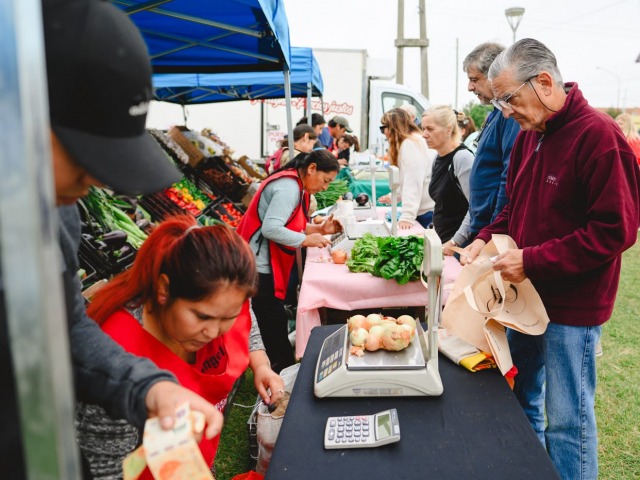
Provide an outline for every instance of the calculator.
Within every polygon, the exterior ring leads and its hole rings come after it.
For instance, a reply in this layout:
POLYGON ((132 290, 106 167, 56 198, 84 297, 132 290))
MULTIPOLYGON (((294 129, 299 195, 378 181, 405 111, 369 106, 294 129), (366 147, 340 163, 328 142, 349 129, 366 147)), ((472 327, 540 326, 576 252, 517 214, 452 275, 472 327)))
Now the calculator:
POLYGON ((324 449, 366 448, 376 447, 400 441, 400 430, 397 409, 391 409, 372 415, 364 415, 329 417, 326 424, 324 439, 324 449))

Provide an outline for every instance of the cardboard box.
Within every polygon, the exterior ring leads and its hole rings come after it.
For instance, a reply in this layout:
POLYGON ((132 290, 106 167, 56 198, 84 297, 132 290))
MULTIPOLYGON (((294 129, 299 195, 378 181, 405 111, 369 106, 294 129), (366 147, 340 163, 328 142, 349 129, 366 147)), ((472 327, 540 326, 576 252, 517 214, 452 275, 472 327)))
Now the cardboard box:
POLYGON ((195 168, 205 157, 203 153, 186 137, 181 133, 183 128, 174 126, 166 133, 175 143, 179 145, 188 156, 189 160, 189 165, 195 168))
POLYGON ((251 176, 260 180, 264 179, 267 176, 263 169, 255 168, 257 167, 247 156, 243 156, 237 161, 251 176))

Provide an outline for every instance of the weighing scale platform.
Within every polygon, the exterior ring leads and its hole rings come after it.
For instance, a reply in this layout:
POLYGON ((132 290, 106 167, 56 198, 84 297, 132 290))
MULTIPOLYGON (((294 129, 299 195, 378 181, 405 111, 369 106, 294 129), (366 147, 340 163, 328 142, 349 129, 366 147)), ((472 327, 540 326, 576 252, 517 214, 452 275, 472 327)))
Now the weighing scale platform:
POLYGON ((331 236, 331 250, 336 249, 342 249, 347 251, 351 250, 356 240, 363 237, 365 233, 369 233, 377 237, 387 237, 391 235, 391 233, 386 223, 382 221, 378 221, 374 222, 363 222, 347 224, 344 228, 343 232, 336 233, 331 236))
POLYGON ((419 341, 420 332, 416 331, 415 336, 407 348, 398 352, 392 352, 381 350, 374 352, 365 351, 361 357, 349 353, 350 345, 346 324, 326 339, 322 346, 316 367, 314 387, 314 392, 317 397, 334 396, 340 397, 375 396, 402 396, 441 395, 442 385, 437 368, 437 361, 427 362, 419 341))

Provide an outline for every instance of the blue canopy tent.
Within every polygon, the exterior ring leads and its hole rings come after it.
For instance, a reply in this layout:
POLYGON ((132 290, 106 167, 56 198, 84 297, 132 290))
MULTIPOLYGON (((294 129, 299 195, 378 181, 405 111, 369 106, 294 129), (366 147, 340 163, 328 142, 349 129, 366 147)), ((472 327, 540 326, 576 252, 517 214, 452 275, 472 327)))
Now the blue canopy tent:
MULTIPOLYGON (((285 97, 284 84, 284 75, 280 72, 245 72, 241 73, 199 74, 153 74, 154 96, 156 100, 186 105, 229 101, 280 98, 285 97)), ((291 47, 291 72, 290 76, 292 97, 322 96, 323 88, 323 82, 318 63, 310 48, 291 47)))
POLYGON ((288 25, 283 0, 111 0, 114 4, 123 9, 140 30, 148 47, 154 73, 192 74, 199 73, 227 73, 269 71, 283 71, 285 96, 287 103, 287 128, 292 148, 291 94, 289 72, 291 63, 288 25))
POLYGON ((140 30, 148 46, 154 72, 159 73, 218 73, 285 70, 290 64, 289 30, 283 0, 112 0, 114 4, 124 10, 140 30))

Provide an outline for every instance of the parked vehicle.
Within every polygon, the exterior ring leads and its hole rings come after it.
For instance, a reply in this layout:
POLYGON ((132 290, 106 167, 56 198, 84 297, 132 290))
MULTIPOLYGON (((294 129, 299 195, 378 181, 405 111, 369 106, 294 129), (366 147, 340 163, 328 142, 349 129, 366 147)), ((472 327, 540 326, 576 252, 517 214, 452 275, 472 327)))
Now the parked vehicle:
MULTIPOLYGON (((323 99, 312 98, 312 112, 322 112, 327 122, 336 115, 345 116, 363 148, 376 145, 381 152, 385 139, 379 129, 380 119, 385 111, 409 103, 416 107, 419 119, 429 104, 428 100, 420 93, 405 86, 388 81, 369 68, 369 58, 366 50, 348 49, 314 49, 313 53, 319 63, 324 85, 323 99)), ((156 102, 152 104, 148 120, 148 127, 165 129, 174 124, 183 124, 186 116, 187 126, 193 130, 210 128, 236 150, 237 156, 246 155, 253 159, 265 158, 276 150, 287 131, 285 99, 272 99, 263 101, 239 101, 189 106, 184 114, 181 106, 156 102)), ((306 98, 292 98, 292 116, 294 125, 305 114, 306 98)))

